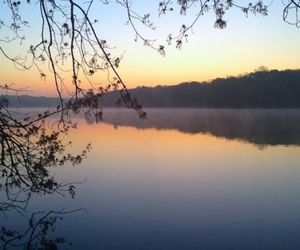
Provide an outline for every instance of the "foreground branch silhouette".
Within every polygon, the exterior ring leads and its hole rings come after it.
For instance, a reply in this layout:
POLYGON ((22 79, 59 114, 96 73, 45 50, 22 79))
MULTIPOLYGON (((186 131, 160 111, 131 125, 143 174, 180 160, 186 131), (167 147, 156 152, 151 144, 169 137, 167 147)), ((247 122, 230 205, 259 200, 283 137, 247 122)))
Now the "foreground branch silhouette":
POLYGON ((0 130, 1 134, 0 143, 0 148, 1 152, 0 157, 1 165, 0 172, 1 176, 0 183, 0 190, 5 191, 8 202, 0 202, 0 210, 6 211, 8 208, 25 209, 32 193, 45 194, 70 192, 73 197, 74 188, 73 184, 65 184, 56 182, 53 177, 49 174, 49 168, 62 166, 68 163, 74 165, 81 163, 90 149, 89 143, 79 155, 73 155, 66 152, 66 149, 71 145, 70 141, 65 143, 61 140, 61 136, 68 133, 69 129, 75 124, 70 124, 64 123, 63 127, 59 127, 51 129, 47 126, 45 119, 60 111, 48 112, 38 115, 38 118, 25 117, 5 108, 2 102, 0 120, 0 130))
POLYGON ((3 249, 20 249, 20 248, 28 250, 39 249, 59 249, 59 246, 68 245, 73 245, 69 242, 62 236, 54 236, 50 234, 55 230, 56 222, 62 220, 65 215, 74 213, 80 210, 66 211, 63 209, 56 211, 38 212, 32 213, 28 219, 28 224, 26 230, 20 231, 13 229, 7 228, 3 226, 0 230, 0 243, 3 242, 3 249))
MULTIPOLYGON (((221 0, 181 0, 175 1, 165 0, 158 3, 158 16, 166 15, 170 12, 178 11, 179 15, 189 15, 191 10, 196 10, 197 14, 189 24, 182 24, 179 28, 177 34, 167 34, 165 44, 159 44, 155 39, 147 38, 139 28, 140 24, 150 29, 155 29, 155 25, 152 21, 149 13, 138 13, 134 8, 134 0, 98 1, 49 0, 29 1, 4 0, 0 4, 0 10, 7 14, 0 16, 0 54, 19 70, 25 70, 36 69, 42 79, 49 78, 53 80, 60 103, 55 110, 43 112, 37 115, 28 117, 22 117, 11 110, 5 96, 9 92, 25 91, 13 86, 5 84, 0 84, 1 97, 0 104, 0 142, 1 178, 0 188, 6 191, 8 202, 2 204, 2 209, 12 202, 20 202, 26 204, 31 193, 51 193, 63 190, 74 194, 73 185, 58 184, 49 173, 49 168, 68 164, 79 164, 90 149, 90 145, 82 152, 76 156, 68 154, 66 150, 69 145, 61 140, 61 136, 76 126, 69 119, 71 114, 85 113, 87 117, 92 117, 98 122, 102 120, 101 98, 108 92, 116 89, 120 95, 120 101, 125 107, 135 109, 140 118, 146 118, 146 114, 138 100, 131 95, 118 71, 122 56, 112 56, 112 48, 96 29, 100 17, 91 14, 93 7, 101 5, 115 4, 125 11, 127 18, 127 24, 131 26, 136 39, 162 55, 166 55, 166 47, 173 45, 177 48, 181 48, 183 44, 189 37, 193 28, 203 15, 211 12, 215 17, 213 27, 223 29, 228 25, 225 16, 232 9, 241 10, 245 16, 259 14, 265 16, 272 1, 245 1, 221 0), (38 13, 41 22, 39 38, 25 49, 22 45, 26 39, 24 32, 32 28, 23 15, 24 11, 33 11, 38 13), (107 86, 96 87, 91 77, 101 72, 107 75, 107 86), (12 43, 18 43, 20 50, 15 56, 6 46, 12 43), (56 117, 55 124, 51 129, 47 129, 46 120, 51 117, 56 117), (23 56, 16 56, 19 52, 23 52, 23 56), (85 88, 87 82, 90 87, 85 88), (44 69, 46 64, 48 70, 44 69)), ((283 3, 283 20, 288 23, 299 27, 298 11, 300 6, 300 1, 288 0, 283 3)))
MULTIPOLYGON (((0 39, 0 51, 2 55, 14 64, 17 69, 24 70, 36 68, 42 79, 52 75, 56 90, 61 101, 62 113, 65 106, 62 97, 67 92, 71 105, 81 106, 79 99, 89 97, 93 95, 96 100, 92 107, 101 111, 101 107, 96 105, 107 91, 118 89, 120 93, 120 98, 125 106, 135 109, 141 117, 145 116, 141 106, 130 94, 117 70, 121 62, 122 56, 112 56, 112 48, 109 44, 96 30, 97 24, 101 17, 91 13, 91 9, 104 5, 115 4, 123 8, 127 16, 127 24, 131 26, 137 40, 141 40, 145 45, 165 55, 167 45, 175 44, 176 48, 181 48, 192 32, 193 28, 205 13, 213 13, 215 17, 214 27, 222 29, 228 25, 225 16, 231 9, 239 9, 247 16, 251 14, 259 14, 264 16, 268 15, 268 8, 272 1, 246 1, 220 0, 182 0, 174 1, 166 0, 158 2, 158 15, 161 16, 173 11, 178 11, 180 15, 188 15, 193 9, 197 14, 190 24, 182 24, 177 34, 168 34, 166 38, 166 44, 157 44, 156 39, 146 38, 137 26, 141 24, 150 29, 156 29, 155 25, 151 19, 150 13, 137 13, 134 8, 134 0, 122 0, 110 1, 106 0, 96 1, 92 0, 86 1, 62 1, 42 0, 35 2, 29 0, 23 1, 5 0, 1 5, 4 11, 9 11, 8 17, 0 19, 0 28, 7 30, 10 34, 5 33, 0 39), (27 51, 23 57, 10 54, 5 48, 5 44, 17 41, 21 44, 26 38, 24 31, 30 29, 31 24, 24 20, 22 15, 25 10, 38 11, 41 21, 40 36, 38 40, 28 48, 22 48, 22 44, 19 49, 27 51), (94 87, 91 77, 99 72, 103 72, 108 74, 106 86, 94 87), (61 73, 68 73, 73 85, 68 84, 61 73), (48 64, 49 72, 45 72, 41 65, 48 64), (90 89, 83 88, 84 82, 90 83, 90 89)), ((298 15, 299 1, 290 0, 283 4, 283 17, 284 21, 298 26, 298 15)), ((101 116, 96 112, 95 116, 101 116)))
MULTIPOLYGON (((158 2, 158 16, 166 15, 170 12, 176 12, 180 15, 189 15, 193 10, 197 13, 190 23, 183 23, 175 34, 167 34, 165 43, 160 43, 154 38, 149 38, 140 29, 141 25, 151 30, 156 28, 149 13, 140 13, 134 9, 135 0, 78 0, 40 0, 36 1, 26 0, 3 0, 0 4, 0 55, 18 70, 36 70, 42 80, 48 78, 52 80, 60 101, 56 109, 27 116, 11 109, 5 96, 10 93, 18 94, 27 90, 10 84, 0 83, 0 191, 5 194, 6 199, 0 202, 0 212, 4 214, 11 211, 21 213, 25 211, 32 196, 57 193, 62 195, 69 194, 73 199, 75 195, 75 183, 60 183, 51 175, 51 169, 59 166, 80 164, 89 152, 91 145, 87 145, 83 151, 74 155, 67 152, 72 143, 61 138, 77 125, 69 118, 74 114, 84 114, 88 119, 93 118, 97 122, 101 122, 103 113, 100 99, 107 93, 116 89, 119 93, 119 103, 128 108, 134 109, 140 118, 146 118, 146 114, 138 100, 132 96, 118 71, 123 56, 113 56, 113 48, 96 28, 100 17, 92 14, 92 10, 99 5, 115 4, 124 10, 127 20, 126 24, 130 26, 137 42, 141 41, 145 45, 165 57, 168 45, 180 49, 190 36, 194 27, 202 17, 209 13, 215 16, 212 26, 219 29, 227 28, 226 16, 232 8, 239 10, 246 16, 253 14, 267 16, 271 1, 213 0, 164 0, 158 2), (29 47, 25 47, 26 31, 33 29, 33 25, 24 18, 24 11, 38 13, 40 24, 39 35, 29 47), (91 77, 101 73, 106 74, 107 85, 98 87, 91 77), (11 51, 8 47, 12 44, 18 44, 18 51, 11 51)), ((26 249, 57 249, 57 245, 65 242, 63 238, 47 239, 47 232, 52 228, 59 217, 69 212, 60 210, 41 213, 34 213, 30 216, 28 229, 22 232, 4 227, 0 228, 0 239, 4 244, 4 249, 15 247, 26 249)), ((298 12, 300 6, 300 1, 288 0, 283 2, 283 21, 295 26, 300 27, 298 12)))
MULTIPOLYGON (((136 37, 136 41, 140 40, 147 46, 165 55, 167 45, 175 44, 176 48, 181 48, 192 32, 193 28, 205 13, 212 13, 215 17, 214 27, 222 29, 228 25, 225 16, 231 9, 239 9, 247 16, 251 14, 259 14, 264 16, 268 15, 268 8, 273 1, 244 1, 222 0, 182 0, 174 1, 166 0, 158 2, 158 16, 165 15, 173 11, 178 11, 180 15, 188 15, 191 10, 196 10, 196 17, 188 24, 182 24, 177 34, 168 34, 166 38, 166 44, 157 44, 156 40, 144 36, 138 27, 139 23, 150 29, 156 29, 155 25, 151 19, 150 13, 137 13, 134 8, 134 0, 122 0, 110 1, 106 0, 96 1, 92 0, 86 1, 62 1, 42 0, 35 2, 29 0, 25 1, 6 0, 1 3, 0 8, 9 13, 6 17, 0 18, 0 28, 5 31, 0 39, 0 51, 2 55, 14 64, 17 69, 24 70, 35 68, 43 79, 51 75, 60 101, 61 120, 66 110, 76 111, 86 108, 92 109, 95 119, 99 121, 102 117, 101 99, 104 94, 111 90, 119 90, 120 100, 126 107, 135 109, 141 118, 145 118, 146 114, 137 100, 132 97, 117 69, 121 62, 122 56, 112 56, 112 48, 96 29, 100 16, 91 13, 92 9, 101 5, 115 4, 124 9, 127 16, 127 24, 131 26, 136 37), (39 13, 41 23, 39 39, 28 48, 23 48, 22 44, 26 38, 25 31, 31 28, 29 22, 23 19, 23 12, 29 10, 39 13), (95 87, 91 77, 100 72, 107 74, 107 86, 95 87), (17 41, 21 50, 26 51, 24 56, 13 55, 5 49, 5 45, 17 41), (64 79, 63 74, 67 74, 72 84, 68 84, 68 80, 64 79), (63 100, 63 95, 68 95, 68 105, 63 100), (49 71, 45 71, 42 66, 48 64, 49 71), (85 83, 90 83, 90 88, 83 87, 85 83)), ((299 22, 298 17, 299 1, 290 0, 283 3, 283 20, 287 22, 298 26, 299 22)))

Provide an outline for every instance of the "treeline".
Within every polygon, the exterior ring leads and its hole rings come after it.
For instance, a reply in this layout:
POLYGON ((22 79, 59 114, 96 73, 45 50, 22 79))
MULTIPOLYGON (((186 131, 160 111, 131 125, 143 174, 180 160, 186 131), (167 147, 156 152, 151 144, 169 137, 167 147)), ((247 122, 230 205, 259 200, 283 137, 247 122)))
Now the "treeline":
POLYGON ((6 95, 4 96, 0 96, 0 100, 2 99, 6 99, 8 102, 8 106, 11 107, 28 107, 32 108, 45 107, 58 107, 56 106, 60 104, 59 98, 49 97, 43 97, 45 96, 38 97, 26 95, 18 95, 20 96, 12 95, 6 95))
MULTIPOLYGON (((140 87, 130 90, 131 95, 137 99, 145 107, 191 107, 214 108, 300 108, 300 70, 286 70, 282 71, 274 70, 261 70, 235 77, 218 78, 210 82, 187 82, 172 86, 140 87)), ((10 106, 31 107, 56 107, 59 103, 58 98, 23 96, 7 96, 10 106)), ((120 95, 116 90, 103 96, 102 102, 103 106, 113 107, 118 106, 118 102, 120 95)))
MULTIPOLYGON (((284 71, 272 70, 270 71, 259 71, 236 77, 220 78, 216 79, 209 83, 191 82, 183 83, 173 86, 141 87, 131 90, 131 94, 138 99, 141 104, 145 107, 194 107, 217 108, 300 108, 300 70, 286 70, 284 71)), ((118 97, 118 93, 110 93, 104 97, 103 105, 107 106, 114 106, 118 97)))

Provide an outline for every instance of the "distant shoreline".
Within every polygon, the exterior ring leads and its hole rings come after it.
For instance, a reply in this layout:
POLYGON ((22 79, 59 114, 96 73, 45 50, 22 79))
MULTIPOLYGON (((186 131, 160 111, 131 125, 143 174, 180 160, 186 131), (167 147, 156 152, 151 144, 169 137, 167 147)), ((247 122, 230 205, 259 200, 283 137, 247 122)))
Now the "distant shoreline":
MULTIPOLYGON (((296 109, 300 108, 300 70, 286 70, 282 71, 274 70, 269 71, 257 71, 241 76, 236 77, 218 78, 209 83, 205 82, 187 82, 171 86, 139 87, 129 90, 131 97, 137 99, 140 104, 145 108, 190 108, 221 109, 296 109)), ((24 95, 16 96, 11 95, 9 96, 0 96, 0 98, 7 98, 10 107, 28 107, 26 108, 37 107, 44 108, 57 107, 60 102, 58 98, 41 96, 40 97, 24 95)), ((118 107, 117 103, 120 98, 120 93, 116 91, 106 93, 101 97, 101 107, 118 107)))

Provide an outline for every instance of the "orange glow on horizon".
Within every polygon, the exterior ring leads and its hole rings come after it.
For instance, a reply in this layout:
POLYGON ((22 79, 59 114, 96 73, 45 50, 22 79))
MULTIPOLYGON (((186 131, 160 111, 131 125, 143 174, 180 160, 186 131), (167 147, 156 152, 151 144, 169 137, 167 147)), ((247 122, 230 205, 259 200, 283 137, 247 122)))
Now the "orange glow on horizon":
MULTIPOLYGON (((259 67, 260 66, 253 63, 252 70, 247 70, 247 66, 240 64, 238 68, 231 65, 224 65, 224 67, 214 72, 210 66, 205 66, 198 68, 198 65, 190 65, 187 70, 179 70, 183 66, 177 65, 167 65, 163 63, 161 67, 140 69, 135 72, 135 70, 130 68, 130 64, 121 66, 119 71, 124 81, 128 88, 134 88, 140 86, 154 87, 158 85, 175 85, 184 82, 196 81, 201 82, 210 81, 216 78, 219 78, 231 76, 237 76, 241 74, 248 73, 259 67)), ((51 75, 44 79, 41 78, 38 72, 34 71, 19 71, 12 67, 7 69, 4 74, 1 72, 3 68, 0 71, 0 83, 13 83, 15 87, 28 90, 25 94, 34 95, 57 96, 56 88, 51 75)), ((106 73, 104 72, 91 79, 96 82, 95 78, 99 83, 94 85, 94 87, 105 86, 108 84, 106 78, 106 73)), ((298 69, 295 64, 289 63, 272 69, 284 70, 287 69, 298 69)), ((71 92, 72 90, 72 85, 70 80, 67 80, 69 76, 65 76, 64 83, 71 92)), ((90 88, 89 83, 82 86, 86 89, 90 88)), ((66 91, 63 91, 66 96, 68 95, 66 91)), ((165 60, 164 58, 159 60, 165 60)))
MULTIPOLYGON (((130 88, 141 86, 174 85, 182 82, 197 81, 208 81, 220 77, 234 76, 252 71, 261 66, 279 70, 300 68, 300 62, 299 58, 300 50, 299 44, 300 32, 292 25, 288 25, 282 21, 282 5, 275 1, 270 8, 269 17, 255 16, 250 15, 247 19, 240 11, 228 13, 228 27, 222 31, 213 27, 214 19, 209 16, 204 17, 197 24, 187 42, 183 44, 182 49, 176 49, 174 45, 169 46, 165 44, 167 35, 177 30, 185 19, 181 19, 176 15, 156 19, 158 28, 154 33, 145 33, 166 47, 166 56, 162 57, 155 51, 144 46, 142 41, 134 42, 135 35, 132 29, 126 25, 126 13, 121 9, 114 9, 100 10, 104 16, 102 25, 96 28, 103 39, 107 39, 112 48, 111 55, 120 57, 124 56, 118 70, 125 84, 130 88), (115 13, 120 14, 117 19, 115 13)), ((14 83, 20 88, 29 88, 32 95, 56 96, 57 92, 47 63, 43 64, 47 75, 46 81, 41 79, 38 71, 33 69, 27 72, 16 70, 12 63, 0 53, 0 83, 14 83)), ((33 26, 22 49, 19 44, 6 44, 9 54, 13 58, 26 53, 30 44, 39 39, 39 26, 33 26)), ((90 78, 93 82, 101 83, 104 87, 107 83, 107 72, 102 72, 90 78)), ((136 1, 140 8, 153 6, 149 9, 157 15, 157 5, 150 2, 136 1)), ((62 75, 69 90, 72 91, 71 72, 62 75)), ((90 88, 85 77, 81 75, 82 87, 86 89, 90 88)), ((38 16, 32 17, 34 21, 38 21, 38 16)), ((71 69, 67 64, 66 68, 71 69)))

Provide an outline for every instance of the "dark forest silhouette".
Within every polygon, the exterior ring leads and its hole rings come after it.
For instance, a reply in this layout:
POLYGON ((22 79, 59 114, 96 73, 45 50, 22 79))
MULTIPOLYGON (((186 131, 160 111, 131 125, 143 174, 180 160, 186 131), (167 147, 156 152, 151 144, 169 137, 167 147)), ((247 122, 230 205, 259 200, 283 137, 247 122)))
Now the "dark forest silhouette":
MULTIPOLYGON (((300 70, 286 70, 282 71, 274 70, 269 71, 261 70, 239 76, 215 79, 210 82, 192 82, 182 83, 178 85, 171 86, 139 87, 129 91, 140 100, 144 107, 186 107, 219 108, 300 108, 300 70)), ((59 99, 46 97, 18 96, 5 96, 12 107, 56 107, 59 103, 59 99)), ((108 92, 102 99, 102 106, 115 107, 122 106, 122 103, 116 103, 120 95, 116 92, 108 92)))
MULTIPOLYGON (((153 88, 147 87, 142 87, 131 90, 131 93, 141 101, 144 107, 202 107, 225 108, 293 108, 300 107, 300 70, 286 70, 284 71, 272 70, 270 71, 258 71, 240 76, 236 77, 219 78, 214 80, 209 83, 190 82, 184 83, 174 86, 158 86, 153 88)), ((103 105, 114 106, 115 102, 116 92, 103 97, 103 105)))
MULTIPOLYGON (((35 116, 19 118, 9 107, 9 101, 5 98, 0 99, 0 175, 0 191, 6 194, 6 200, 0 202, 0 212, 7 213, 13 210, 20 212, 25 210, 32 194, 50 194, 58 192, 68 192, 73 198, 75 193, 73 184, 58 183, 50 173, 48 169, 68 163, 77 164, 86 156, 89 147, 77 155, 70 155, 66 150, 69 144, 60 138, 76 125, 68 120, 70 112, 78 114, 82 111, 92 115, 96 121, 102 120, 102 107, 99 102, 108 91, 118 90, 118 97, 123 105, 136 111, 139 117, 144 118, 146 115, 136 97, 140 98, 147 106, 147 99, 135 92, 129 93, 125 84, 117 70, 121 60, 121 56, 111 55, 112 48, 106 40, 97 33, 95 27, 99 17, 90 17, 90 11, 95 1, 54 1, 50 0, 30 1, 3 0, 0 5, 1 11, 5 11, 5 15, 0 15, 0 29, 5 29, 0 38, 0 54, 17 69, 22 70, 35 69, 41 79, 46 79, 50 74, 56 88, 59 104, 53 112, 43 111, 35 116), (27 40, 22 31, 32 28, 32 24, 27 22, 22 14, 33 10, 38 12, 40 19, 39 38, 26 48, 22 47, 23 42, 27 40), (100 72, 104 72, 108 77, 107 85, 95 89, 90 77, 100 72), (48 118, 59 114, 57 121, 53 123, 52 130, 47 130, 45 125, 48 118), (91 89, 86 89, 81 85, 82 81, 86 81, 91 84, 91 89), (62 75, 67 71, 70 81, 67 85, 62 75), (63 97, 64 93, 69 93, 68 101, 64 102, 63 97), (17 46, 15 51, 10 51, 7 46, 17 46), (48 72, 43 71, 42 67, 45 63, 48 67, 48 72)), ((268 6, 261 1, 240 2, 217 0, 213 1, 182 0, 178 1, 159 1, 158 15, 163 15, 175 9, 179 10, 180 15, 186 15, 190 9, 197 7, 198 12, 191 24, 182 24, 178 34, 168 35, 166 43, 180 48, 192 32, 193 27, 203 15, 209 12, 216 16, 213 25, 217 28, 224 29, 227 25, 225 14, 232 8, 241 10, 246 16, 250 14, 259 14, 266 16, 268 12, 268 6)), ((114 1, 127 12, 127 23, 131 26, 136 39, 165 56, 166 45, 156 44, 154 40, 146 38, 136 27, 137 23, 152 29, 153 25, 149 14, 137 14, 128 0, 114 1)), ((283 4, 283 20, 294 25, 299 26, 298 13, 299 1, 290 0, 283 4)), ((43 241, 45 236, 42 228, 42 243, 33 241, 21 242, 20 248, 31 249, 38 249, 46 245, 50 249, 56 249, 52 241, 43 241)), ((2 227, 1 235, 2 239, 7 246, 11 236, 19 238, 22 233, 2 227)), ((22 93, 21 89, 8 83, 0 83, 0 90, 6 94, 11 93, 22 93)), ((181 98, 186 94, 183 87, 175 98, 180 102, 169 105, 177 106, 181 104, 181 98)), ((209 86, 218 86, 222 89, 223 84, 217 83, 209 86)), ((290 99, 291 104, 284 104, 293 107, 293 95, 290 99)), ((99 4, 109 4, 109 1, 103 0, 99 4)), ((162 99, 170 103, 165 94, 162 99)), ((43 221, 48 225, 48 217, 43 221)), ((196 97, 190 96, 190 102, 196 97)), ((198 85, 205 89, 206 85, 198 85)), ((49 217, 50 223, 55 222, 49 217)))

